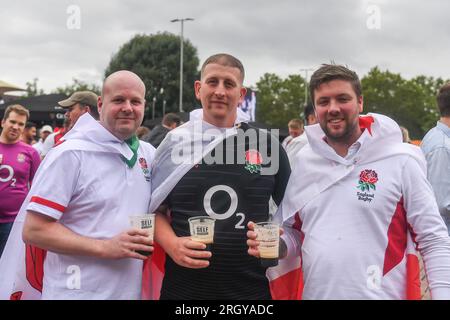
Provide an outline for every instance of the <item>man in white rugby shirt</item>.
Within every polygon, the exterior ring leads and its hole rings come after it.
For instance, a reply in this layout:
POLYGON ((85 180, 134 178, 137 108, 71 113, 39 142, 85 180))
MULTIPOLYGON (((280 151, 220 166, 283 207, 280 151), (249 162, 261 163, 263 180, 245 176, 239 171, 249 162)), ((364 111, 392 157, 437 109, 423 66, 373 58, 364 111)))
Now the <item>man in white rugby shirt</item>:
MULTIPOLYGON (((148 168, 154 156, 154 147, 137 139, 135 132, 143 120, 145 101, 145 85, 137 75, 128 71, 119 71, 106 78, 98 105, 100 121, 96 121, 87 113, 80 117, 76 124, 64 138, 64 142, 58 146, 44 159, 22 210, 23 236, 27 266, 26 281, 16 275, 13 286, 0 280, 3 299, 5 290, 9 290, 13 299, 39 298, 39 292, 42 291, 42 299, 139 299, 141 295, 141 282, 143 262, 147 257, 138 253, 137 250, 153 252, 153 244, 144 231, 130 228, 129 216, 147 213, 151 193, 150 174, 148 168), (41 251, 35 247, 47 250, 46 256, 41 251), (43 261, 43 268, 37 264, 43 261)), ((6 265, 1 261, 0 270, 6 265)))
MULTIPOLYGON (((425 172, 426 162, 418 147, 402 143, 401 129, 391 118, 377 114, 360 115, 363 109, 363 101, 361 85, 357 74, 343 66, 335 65, 324 65, 311 76, 310 91, 319 124, 306 127, 309 144, 300 150, 280 208, 285 224, 297 229, 299 233, 284 236, 290 252, 302 257, 303 285, 303 299, 420 299, 419 266, 416 248, 420 251, 424 262, 432 299, 450 299, 450 239, 445 225, 441 217, 430 185, 427 181, 425 172)), ((249 253, 258 257, 254 232, 248 232, 249 253)))

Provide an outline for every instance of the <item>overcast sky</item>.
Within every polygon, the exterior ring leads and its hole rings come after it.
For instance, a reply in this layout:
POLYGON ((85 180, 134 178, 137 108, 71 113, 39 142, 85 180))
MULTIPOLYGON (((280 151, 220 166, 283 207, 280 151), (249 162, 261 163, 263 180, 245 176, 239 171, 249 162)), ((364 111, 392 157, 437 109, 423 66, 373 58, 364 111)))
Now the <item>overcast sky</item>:
POLYGON ((347 65, 363 76, 374 66, 400 73, 408 78, 421 74, 450 79, 450 0, 341 0, 337 1, 276 0, 126 0, 93 1, 83 0, 0 0, 1 15, 0 24, 0 79, 25 87, 26 82, 39 77, 39 87, 48 92, 56 87, 71 83, 74 77, 85 82, 101 84, 105 69, 114 53, 137 33, 153 34, 165 31, 180 34, 180 23, 170 23, 171 19, 191 17, 196 20, 185 23, 184 34, 198 50, 201 63, 211 54, 225 52, 233 54, 242 61, 246 69, 245 85, 253 86, 265 72, 272 72, 284 77, 290 74, 304 74, 301 68, 316 68, 322 63, 333 61, 347 65), (72 5, 81 12, 78 21, 76 11, 72 11, 72 5))

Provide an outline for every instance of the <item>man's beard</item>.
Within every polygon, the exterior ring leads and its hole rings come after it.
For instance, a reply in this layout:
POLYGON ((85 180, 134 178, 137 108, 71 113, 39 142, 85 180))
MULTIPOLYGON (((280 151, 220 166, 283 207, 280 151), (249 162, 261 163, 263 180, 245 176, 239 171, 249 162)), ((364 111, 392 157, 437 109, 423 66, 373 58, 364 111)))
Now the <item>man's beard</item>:
POLYGON ((344 119, 345 126, 343 131, 339 133, 335 133, 334 134, 332 130, 329 130, 328 125, 327 127, 328 121, 323 128, 323 126, 321 126, 328 140, 330 140, 334 142, 347 142, 352 137, 354 132, 355 132, 358 125, 359 125, 357 121, 353 123, 350 122, 349 119, 345 118, 344 119))

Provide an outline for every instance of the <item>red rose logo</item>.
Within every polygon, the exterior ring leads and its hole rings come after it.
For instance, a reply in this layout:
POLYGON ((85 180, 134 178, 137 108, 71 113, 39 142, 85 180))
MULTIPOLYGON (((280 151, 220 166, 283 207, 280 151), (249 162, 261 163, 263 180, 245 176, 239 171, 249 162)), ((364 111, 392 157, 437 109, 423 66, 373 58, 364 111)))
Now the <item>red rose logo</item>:
POLYGON ((257 173, 261 170, 262 158, 261 154, 256 150, 248 150, 245 155, 246 163, 245 169, 246 169, 251 173, 257 173))
POLYGON ((367 190, 367 191, 371 189, 376 190, 375 182, 376 184, 378 180, 378 176, 377 174, 374 170, 370 170, 366 169, 360 173, 359 181, 359 185, 356 187, 359 188, 363 191, 367 190))
POLYGON ((143 168, 147 169, 148 167, 147 163, 145 158, 139 158, 139 162, 142 169, 143 168))
POLYGON ((367 183, 374 184, 378 181, 378 177, 376 172, 373 170, 365 170, 360 173, 360 180, 367 183))
POLYGON ((250 164, 261 165, 262 163, 262 157, 260 153, 256 150, 248 150, 246 153, 246 162, 250 164))

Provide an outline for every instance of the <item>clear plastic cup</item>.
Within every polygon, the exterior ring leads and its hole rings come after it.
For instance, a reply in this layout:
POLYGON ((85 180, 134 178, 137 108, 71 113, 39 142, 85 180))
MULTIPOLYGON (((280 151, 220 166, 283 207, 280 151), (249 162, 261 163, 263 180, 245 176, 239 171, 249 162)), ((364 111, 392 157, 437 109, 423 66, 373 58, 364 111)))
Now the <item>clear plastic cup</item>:
POLYGON ((272 267, 278 265, 279 253, 279 224, 272 222, 261 222, 255 224, 254 232, 255 231, 257 235, 256 240, 260 242, 258 249, 259 249, 261 261, 261 265, 264 267, 272 267))

